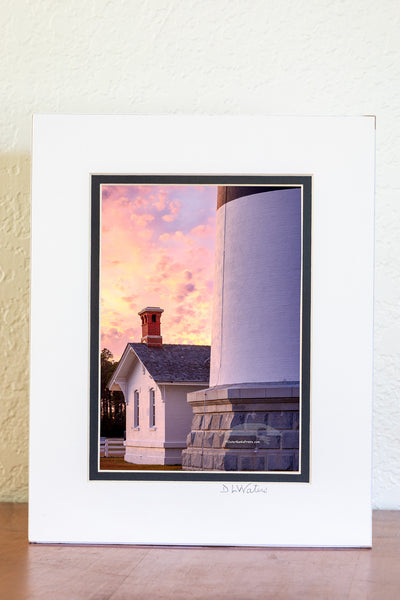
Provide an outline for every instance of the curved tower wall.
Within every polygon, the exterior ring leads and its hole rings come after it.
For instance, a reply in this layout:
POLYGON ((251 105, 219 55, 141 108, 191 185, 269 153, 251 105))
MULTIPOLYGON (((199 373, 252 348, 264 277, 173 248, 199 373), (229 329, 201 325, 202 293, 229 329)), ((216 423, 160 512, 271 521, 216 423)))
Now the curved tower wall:
POLYGON ((210 386, 259 382, 298 382, 300 366, 300 308, 301 286, 301 191, 297 188, 256 193, 234 198, 219 206, 217 214, 216 248, 210 386))

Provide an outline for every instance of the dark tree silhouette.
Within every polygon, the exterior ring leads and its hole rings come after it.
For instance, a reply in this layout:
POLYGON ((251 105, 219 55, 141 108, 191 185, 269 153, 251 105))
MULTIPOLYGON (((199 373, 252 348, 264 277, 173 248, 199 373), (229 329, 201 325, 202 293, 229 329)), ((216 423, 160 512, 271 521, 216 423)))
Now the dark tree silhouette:
POLYGON ((122 392, 118 391, 110 391, 107 386, 108 383, 119 363, 113 360, 113 354, 106 348, 102 348, 100 360, 101 372, 101 436, 108 437, 124 437, 125 431, 125 402, 122 392))

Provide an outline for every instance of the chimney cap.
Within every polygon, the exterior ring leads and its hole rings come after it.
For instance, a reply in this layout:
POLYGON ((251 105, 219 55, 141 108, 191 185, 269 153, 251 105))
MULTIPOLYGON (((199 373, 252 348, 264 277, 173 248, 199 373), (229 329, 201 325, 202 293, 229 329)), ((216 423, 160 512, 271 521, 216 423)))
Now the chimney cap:
POLYGON ((165 311, 159 307, 145 307, 147 308, 143 308, 140 312, 139 310, 138 315, 142 315, 144 313, 149 312, 162 313, 165 311))

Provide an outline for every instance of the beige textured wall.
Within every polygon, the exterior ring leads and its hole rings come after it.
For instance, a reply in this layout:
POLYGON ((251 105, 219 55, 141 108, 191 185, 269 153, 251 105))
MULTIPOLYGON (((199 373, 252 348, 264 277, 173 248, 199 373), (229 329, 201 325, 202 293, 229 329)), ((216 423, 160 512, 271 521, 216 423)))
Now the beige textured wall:
POLYGON ((400 14, 398 0, 297 0, 99 0, 56 2, 49 0, 15 0, 1 7, 0 16, 0 189, 1 230, 0 246, 1 406, 0 457, 0 500, 27 500, 28 425, 29 213, 30 130, 32 113, 154 113, 377 114, 377 136, 375 374, 374 503, 378 507, 400 507, 400 414, 399 407, 400 373, 399 364, 400 342, 400 105, 397 99, 400 87, 400 14))
POLYGON ((1 387, 0 440, 0 500, 26 501, 27 497, 28 459, 28 402, 29 380, 29 263, 30 212, 29 197, 30 163, 28 155, 7 153, 0 155, 0 327, 0 359, 2 379, 1 387))

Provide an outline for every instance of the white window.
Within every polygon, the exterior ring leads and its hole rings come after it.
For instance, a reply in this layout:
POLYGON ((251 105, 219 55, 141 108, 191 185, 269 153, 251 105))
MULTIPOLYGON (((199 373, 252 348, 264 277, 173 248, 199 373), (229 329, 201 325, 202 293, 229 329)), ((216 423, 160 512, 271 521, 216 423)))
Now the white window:
POLYGON ((138 390, 135 390, 134 393, 134 427, 139 427, 139 394, 138 390))
POLYGON ((152 387, 149 392, 150 408, 149 415, 150 413, 150 427, 155 427, 156 422, 155 405, 155 391, 152 387))

